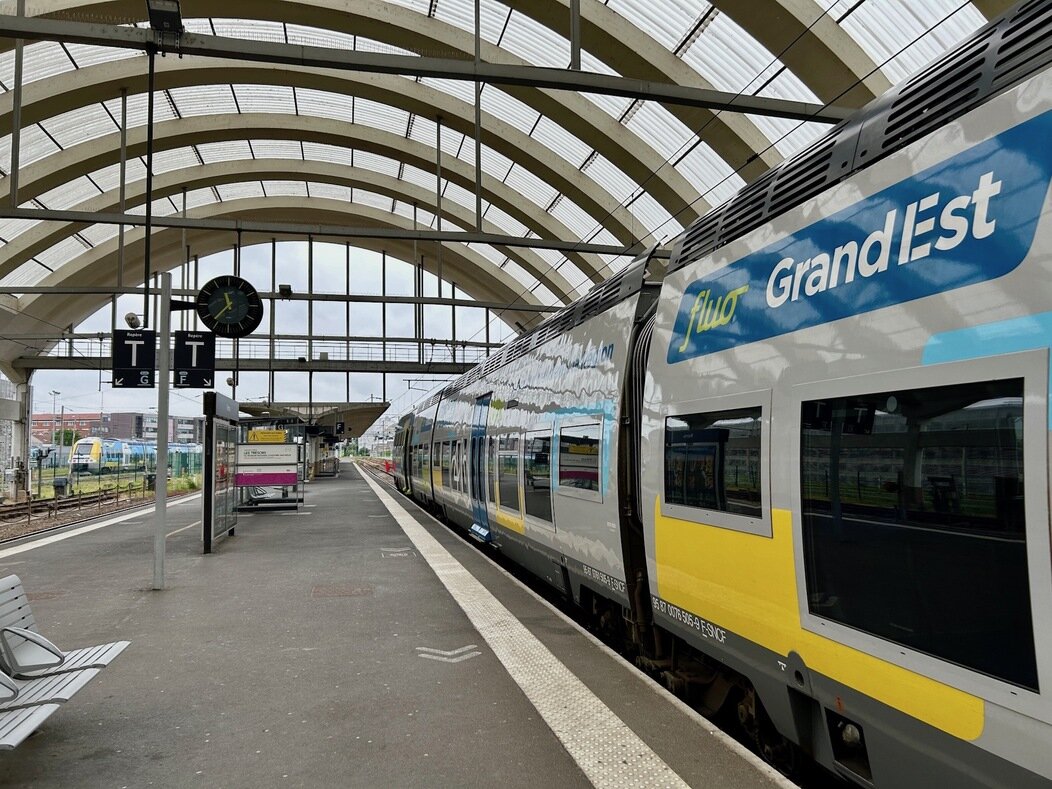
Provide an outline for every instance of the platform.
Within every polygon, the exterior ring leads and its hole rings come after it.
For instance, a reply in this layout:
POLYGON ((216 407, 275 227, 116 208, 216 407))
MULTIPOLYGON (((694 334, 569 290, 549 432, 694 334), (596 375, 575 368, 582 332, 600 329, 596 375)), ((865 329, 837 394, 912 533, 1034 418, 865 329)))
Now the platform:
POLYGON ((200 551, 200 497, 172 504, 169 519, 165 591, 152 591, 152 515, 147 511, 89 530, 78 528, 29 543, 0 547, 0 574, 20 574, 43 632, 65 648, 121 638, 132 641, 126 652, 17 750, 0 755, 3 786, 282 787, 606 786, 764 788, 793 785, 574 625, 476 550, 394 493, 346 464, 340 476, 312 482, 301 510, 242 514, 236 534, 206 557, 200 551))

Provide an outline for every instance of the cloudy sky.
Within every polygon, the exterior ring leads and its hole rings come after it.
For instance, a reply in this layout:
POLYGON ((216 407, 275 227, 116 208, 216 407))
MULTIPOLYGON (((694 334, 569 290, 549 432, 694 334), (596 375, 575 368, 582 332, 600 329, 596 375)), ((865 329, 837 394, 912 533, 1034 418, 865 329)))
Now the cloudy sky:
MULTIPOLYGON (((51 413, 52 403, 69 411, 146 411, 156 404, 157 390, 112 389, 109 371, 38 371, 33 377, 34 413, 51 413)), ((349 314, 344 302, 315 302, 313 336, 382 336, 382 307, 378 304, 351 303, 349 314)), ((379 400, 383 391, 381 374, 350 374, 315 372, 313 397, 315 402, 379 400)), ((346 293, 347 254, 343 245, 315 243, 314 255, 314 293, 346 293)), ((291 285, 294 292, 306 293, 308 289, 306 242, 278 242, 277 247, 277 283, 291 285)), ((381 294, 381 259, 379 253, 351 248, 351 294, 376 295, 381 294)), ((393 404, 387 415, 397 417, 437 385, 438 377, 409 381, 407 373, 387 376, 387 399, 393 404)), ((267 244, 242 249, 241 275, 261 291, 277 290, 271 279, 271 245, 267 244)), ((308 307, 306 301, 278 301, 275 310, 276 334, 308 334, 308 307)), ((275 375, 274 401, 308 401, 308 376, 303 372, 280 372, 275 375)), ((485 310, 458 306, 456 310, 456 339, 485 340, 485 310)), ((446 339, 451 337, 453 307, 426 306, 424 337, 446 339)), ((412 267, 389 256, 387 263, 387 295, 412 295, 412 267)), ((408 337, 413 335, 413 305, 387 305, 387 337, 408 337)), ((241 372, 236 394, 241 402, 268 398, 268 374, 241 372)), ((240 357, 266 358, 270 352, 264 337, 270 324, 269 303, 264 301, 264 317, 255 339, 249 338, 240 342, 240 357)), ((199 285, 218 275, 233 273, 233 250, 199 260, 199 285)), ((202 390, 172 390, 170 409, 175 415, 201 415, 202 390)), ((76 327, 77 332, 110 332, 112 311, 108 305, 76 327)), ((142 299, 124 295, 117 300, 118 328, 125 328, 123 316, 129 312, 143 313, 142 299)), ((280 341, 276 357, 289 359, 307 355, 306 341, 280 341)), ((331 359, 344 358, 346 342, 315 340, 314 354, 327 350, 331 359)), ((496 317, 491 322, 491 341, 504 342, 514 334, 496 317)), ((173 329, 201 327, 195 323, 184 325, 180 321, 196 320, 192 311, 173 314, 173 329)), ((77 352, 86 356, 99 356, 99 343, 78 342, 77 352)), ((437 296, 437 279, 425 273, 424 295, 437 296)), ((437 361, 450 359, 448 350, 438 346, 425 352, 437 361)), ((228 396, 233 393, 225 381, 229 373, 219 371, 217 391, 228 396)), ((229 341, 219 340, 218 357, 230 356, 229 341)), ((352 358, 365 358, 366 347, 352 350, 352 358)), ((173 287, 180 287, 181 272, 173 272, 173 287)), ((452 295, 448 281, 442 287, 442 296, 452 295)), ((379 346, 369 349, 379 359, 379 346)), ((458 298, 469 298, 458 289, 458 298)))

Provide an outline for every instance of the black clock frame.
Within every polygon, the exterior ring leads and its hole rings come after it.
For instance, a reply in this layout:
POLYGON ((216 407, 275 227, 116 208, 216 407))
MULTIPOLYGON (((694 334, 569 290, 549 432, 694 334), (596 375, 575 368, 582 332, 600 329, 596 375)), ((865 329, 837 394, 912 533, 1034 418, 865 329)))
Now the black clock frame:
POLYGON ((196 299, 196 309, 199 317, 206 327, 217 335, 230 338, 237 338, 249 335, 260 325, 263 315, 263 307, 262 300, 253 286, 245 279, 231 275, 224 275, 208 281, 200 290, 196 299), (236 321, 224 320, 220 314, 214 314, 210 302, 216 292, 227 292, 232 298, 244 303, 245 315, 236 321))

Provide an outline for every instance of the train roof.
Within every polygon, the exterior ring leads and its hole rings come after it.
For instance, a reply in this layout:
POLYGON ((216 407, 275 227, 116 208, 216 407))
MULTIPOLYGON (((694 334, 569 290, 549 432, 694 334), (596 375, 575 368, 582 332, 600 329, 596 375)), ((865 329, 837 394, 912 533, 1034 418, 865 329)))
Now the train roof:
POLYGON ((974 35, 918 73, 896 85, 797 154, 780 163, 694 223, 681 237, 669 265, 669 272, 683 268, 866 167, 982 104, 986 100, 1016 85, 1052 63, 1052 5, 1045 0, 1031 0, 1016 7, 979 29, 974 35))

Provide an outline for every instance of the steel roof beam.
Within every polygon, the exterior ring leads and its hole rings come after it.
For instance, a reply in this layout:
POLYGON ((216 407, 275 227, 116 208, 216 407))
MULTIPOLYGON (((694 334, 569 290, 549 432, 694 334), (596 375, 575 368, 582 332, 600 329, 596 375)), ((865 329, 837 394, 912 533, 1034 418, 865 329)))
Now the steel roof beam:
MULTIPOLYGON (((415 304, 482 308, 494 310, 510 310, 532 312, 553 312, 563 309, 562 305, 548 306, 518 302, 514 303, 431 297, 350 295, 322 293, 309 294, 293 292, 290 296, 284 296, 277 292, 260 291, 259 295, 263 300, 272 299, 280 301, 318 301, 348 303, 415 304)), ((48 286, 0 286, 0 294, 82 295, 145 295, 142 287, 104 287, 52 285, 48 286)), ((73 337, 92 338, 100 335, 91 332, 76 335, 49 333, 43 333, 36 339, 69 339, 73 337)), ((196 290, 173 288, 173 295, 181 297, 192 297, 198 295, 196 290)), ((145 292, 151 295, 159 294, 160 290, 156 288, 147 288, 145 292)), ((399 338, 386 338, 392 343, 399 338)), ((16 335, 24 339, 32 335, 16 335)), ((5 337, 17 336, 5 332, 5 337)), ((373 341, 384 339, 372 337, 373 341)), ((315 339, 322 339, 318 336, 311 335, 315 339)))
POLYGON ((500 85, 514 85, 616 96, 724 111, 819 122, 835 123, 849 116, 853 110, 806 102, 763 97, 593 73, 541 67, 500 64, 445 58, 385 54, 184 33, 178 36, 140 28, 6 15, 0 17, 0 36, 36 40, 47 40, 187 55, 322 68, 482 82, 500 85))

